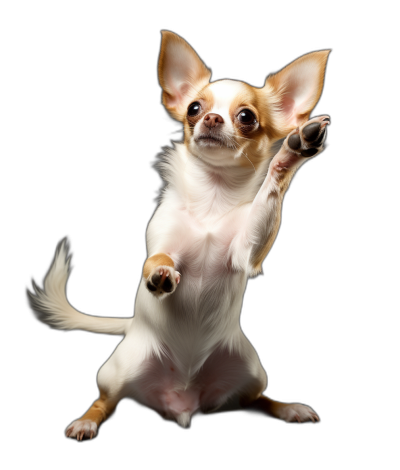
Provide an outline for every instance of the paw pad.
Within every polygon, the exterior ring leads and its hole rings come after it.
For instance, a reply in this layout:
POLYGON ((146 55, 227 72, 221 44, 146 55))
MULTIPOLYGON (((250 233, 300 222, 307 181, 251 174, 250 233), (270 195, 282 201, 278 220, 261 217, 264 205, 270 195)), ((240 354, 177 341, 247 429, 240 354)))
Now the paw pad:
POLYGON ((289 137, 288 142, 288 144, 290 148, 294 150, 298 150, 301 146, 301 139, 299 135, 300 134, 293 134, 289 137))
POLYGON ((311 120, 300 128, 295 130, 287 139, 287 146, 292 150, 304 157, 311 157, 317 154, 322 149, 320 149, 326 137, 326 127, 330 122, 330 117, 322 116, 311 120))
POLYGON ((167 294, 172 293, 176 288, 180 281, 180 273, 176 271, 169 267, 159 267, 149 278, 146 283, 147 288, 156 295, 167 294))

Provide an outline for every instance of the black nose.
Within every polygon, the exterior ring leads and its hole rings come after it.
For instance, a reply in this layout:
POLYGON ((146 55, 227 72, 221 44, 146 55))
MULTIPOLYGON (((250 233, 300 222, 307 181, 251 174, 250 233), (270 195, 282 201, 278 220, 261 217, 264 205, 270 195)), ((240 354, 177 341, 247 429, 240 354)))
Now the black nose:
POLYGON ((223 117, 219 115, 214 113, 208 113, 204 118, 204 125, 209 128, 211 128, 215 127, 219 124, 225 123, 224 122, 223 117))

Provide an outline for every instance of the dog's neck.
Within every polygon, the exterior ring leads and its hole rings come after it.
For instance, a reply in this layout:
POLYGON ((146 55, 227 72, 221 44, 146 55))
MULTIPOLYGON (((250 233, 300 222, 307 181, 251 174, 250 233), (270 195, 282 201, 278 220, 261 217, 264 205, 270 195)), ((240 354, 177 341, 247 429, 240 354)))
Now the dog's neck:
POLYGON ((165 159, 161 164, 162 175, 171 190, 178 195, 183 204, 183 207, 193 214, 199 220, 207 220, 211 222, 217 220, 235 208, 252 201, 257 193, 265 177, 268 165, 268 160, 256 170, 252 167, 236 166, 221 167, 211 165, 198 156, 192 155, 184 144, 176 144, 174 149, 168 152, 165 159))

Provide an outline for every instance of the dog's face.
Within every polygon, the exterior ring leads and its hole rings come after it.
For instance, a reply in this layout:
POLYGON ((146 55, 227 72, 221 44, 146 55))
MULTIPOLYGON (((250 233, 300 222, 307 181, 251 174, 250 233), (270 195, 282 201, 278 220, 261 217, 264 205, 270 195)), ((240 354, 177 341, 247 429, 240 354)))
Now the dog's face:
POLYGON ((270 156, 269 150, 275 141, 286 136, 290 131, 305 122, 321 95, 327 58, 330 51, 318 51, 301 57, 276 74, 268 77, 263 88, 257 88, 240 81, 230 80, 221 80, 210 83, 211 73, 188 43, 174 33, 163 31, 159 63, 159 78, 163 91, 163 103, 171 115, 184 124, 185 143, 192 154, 215 166, 252 166, 256 168, 262 160, 270 156))
POLYGON ((259 153, 257 149, 266 149, 273 135, 267 124, 271 121, 268 111, 268 107, 262 106, 256 88, 239 81, 229 80, 222 80, 208 84, 199 91, 188 106, 186 114, 183 119, 185 127, 185 141, 192 153, 217 166, 248 165, 255 162, 249 161, 249 153, 253 161, 259 153))

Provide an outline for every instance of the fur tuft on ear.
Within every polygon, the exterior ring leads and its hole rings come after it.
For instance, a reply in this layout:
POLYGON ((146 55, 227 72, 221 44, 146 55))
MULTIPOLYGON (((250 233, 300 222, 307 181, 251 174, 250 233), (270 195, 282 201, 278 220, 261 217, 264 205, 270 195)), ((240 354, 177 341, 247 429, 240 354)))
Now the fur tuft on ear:
POLYGON ((163 91, 162 102, 171 115, 178 120, 182 121, 186 113, 187 108, 192 100, 201 89, 209 83, 211 76, 211 71, 206 66, 191 46, 182 38, 176 34, 169 31, 162 31, 162 40, 158 67, 159 81, 163 91))
POLYGON ((326 65, 330 50, 322 50, 304 55, 294 61, 280 71, 268 77, 264 88, 273 96, 275 104, 275 108, 278 112, 280 124, 288 131, 297 127, 308 120, 310 113, 317 103, 322 92, 326 65))

